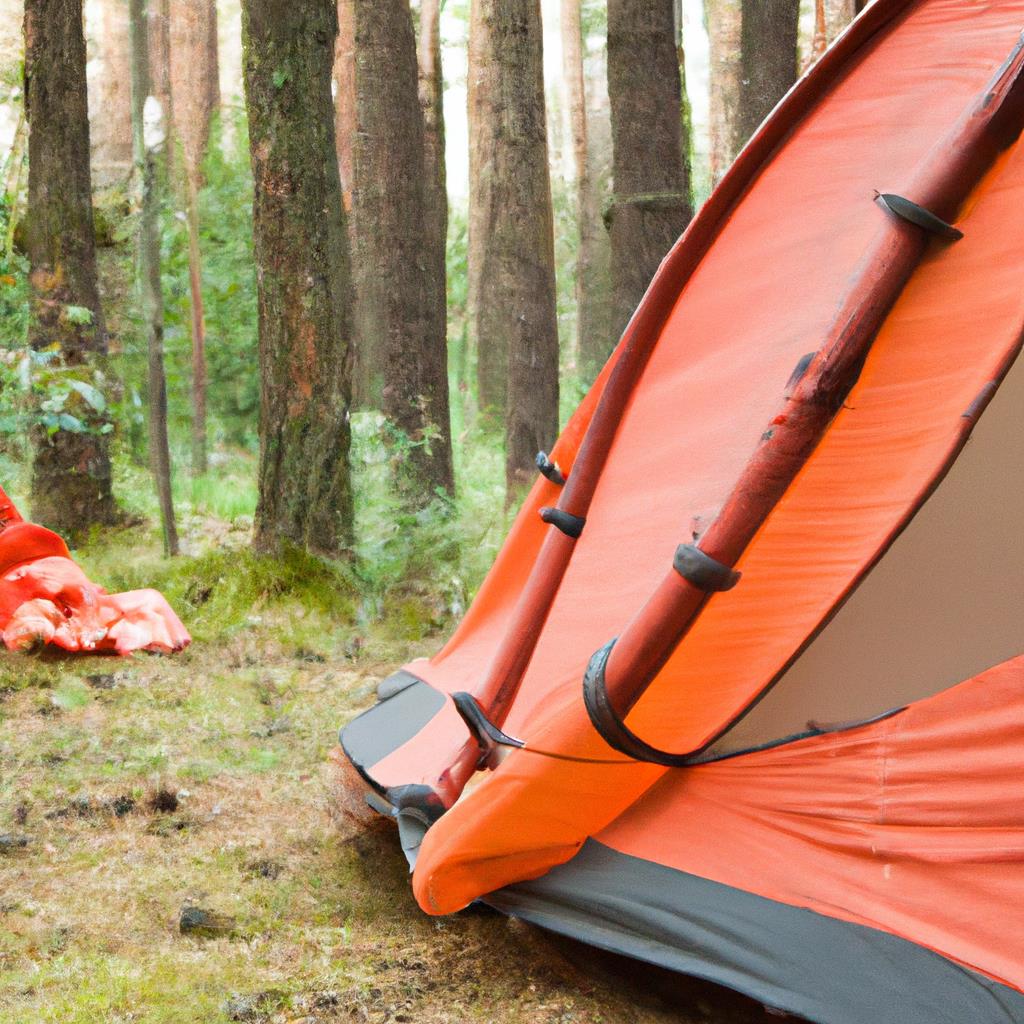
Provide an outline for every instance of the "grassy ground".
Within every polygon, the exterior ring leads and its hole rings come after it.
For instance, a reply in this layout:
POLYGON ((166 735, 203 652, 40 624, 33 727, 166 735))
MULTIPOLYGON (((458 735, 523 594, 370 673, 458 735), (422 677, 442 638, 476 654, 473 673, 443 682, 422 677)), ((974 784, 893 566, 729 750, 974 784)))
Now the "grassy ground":
POLYGON ((409 893, 406 868, 391 831, 337 826, 326 811, 324 763, 338 727, 371 701, 377 680, 410 655, 434 650, 449 626, 407 598, 383 605, 383 618, 370 624, 342 574, 305 562, 259 562, 246 552, 244 532, 211 525, 213 552, 168 564, 158 559, 149 533, 125 530, 79 555, 94 579, 121 588, 149 580, 164 588, 197 639, 183 656, 123 659, 0 655, 0 837, 0 934, 0 1020, 4 1024, 142 1022, 459 1022, 464 1021, 652 1024, 672 1020, 747 1020, 747 1014, 724 1009, 713 989, 688 990, 673 1009, 649 995, 647 982, 629 983, 528 927, 476 911, 437 921, 420 914, 409 893), (184 906, 198 906, 226 918, 226 934, 198 938, 179 931, 184 906))

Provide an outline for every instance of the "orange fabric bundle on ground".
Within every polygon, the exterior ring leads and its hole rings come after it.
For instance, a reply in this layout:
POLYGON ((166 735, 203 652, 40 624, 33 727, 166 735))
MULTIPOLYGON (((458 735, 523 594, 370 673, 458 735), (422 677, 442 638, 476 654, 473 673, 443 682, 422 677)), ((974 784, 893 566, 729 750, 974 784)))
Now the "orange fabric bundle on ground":
POLYGON ((4 643, 10 650, 24 650, 41 642, 75 652, 128 654, 139 649, 167 653, 184 649, 192 641, 188 632, 160 593, 147 589, 112 595, 90 581, 73 561, 63 540, 51 531, 23 520, 6 494, 0 488, 0 629, 4 643))

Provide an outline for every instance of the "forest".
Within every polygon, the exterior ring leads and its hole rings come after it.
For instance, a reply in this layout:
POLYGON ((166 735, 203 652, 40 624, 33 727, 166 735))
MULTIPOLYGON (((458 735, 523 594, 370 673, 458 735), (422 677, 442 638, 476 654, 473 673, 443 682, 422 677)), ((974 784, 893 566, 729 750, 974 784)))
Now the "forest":
POLYGON ((395 1021, 624 1022, 762 1020, 761 1007, 708 984, 624 979, 622 968, 493 916, 471 912, 435 922, 420 916, 404 888, 405 864, 388 835, 325 819, 332 781, 324 768, 337 726, 369 703, 377 681, 407 658, 435 652, 469 606, 538 470, 559 473, 545 455, 605 364, 663 259, 759 124, 864 5, 853 0, 329 0, 1 0, 0 39, 0 484, 27 518, 62 535, 89 576, 110 591, 157 587, 193 634, 193 646, 175 657, 63 658, 44 651, 0 654, 0 1019, 6 1022, 395 1021))

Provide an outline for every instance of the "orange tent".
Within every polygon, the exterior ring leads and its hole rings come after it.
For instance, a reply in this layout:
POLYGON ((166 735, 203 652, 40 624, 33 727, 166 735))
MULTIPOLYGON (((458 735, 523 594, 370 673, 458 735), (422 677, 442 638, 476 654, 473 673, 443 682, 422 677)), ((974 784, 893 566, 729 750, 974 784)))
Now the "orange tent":
POLYGON ((605 371, 564 431, 465 620, 437 657, 412 663, 380 685, 379 704, 344 728, 341 741, 378 810, 394 816, 412 861, 414 894, 427 913, 451 913, 478 899, 562 933, 728 985, 792 1013, 820 1022, 1024 1022, 1024 943, 1015 920, 1024 903, 1024 805, 1016 790, 1024 752, 1024 361, 1018 359, 1024 322, 1024 0, 876 0, 776 108, 664 262, 605 371))
POLYGON ((161 594, 149 589, 111 595, 91 582, 72 560, 66 544, 56 533, 24 520, 6 494, 0 488, 0 636, 8 649, 24 650, 43 642, 73 652, 129 654, 137 649, 167 653, 184 649, 192 638, 161 594))

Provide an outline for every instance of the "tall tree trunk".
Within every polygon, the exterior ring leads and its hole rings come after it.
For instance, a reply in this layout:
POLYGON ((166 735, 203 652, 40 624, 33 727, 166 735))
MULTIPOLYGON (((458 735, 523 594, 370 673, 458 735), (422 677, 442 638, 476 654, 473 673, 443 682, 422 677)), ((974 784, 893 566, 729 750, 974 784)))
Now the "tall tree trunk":
POLYGON ((330 83, 337 18, 333 0, 245 0, 242 7, 243 65, 255 197, 253 219, 258 291, 259 358, 261 381, 259 492, 254 543, 259 550, 276 550, 289 542, 319 553, 338 554, 351 543, 352 497, 348 462, 350 386, 349 258, 336 157, 330 83))
POLYGON ((591 194, 588 141, 587 109, 583 59, 583 46, 581 16, 581 0, 561 0, 561 36, 563 52, 563 76, 571 136, 576 196, 576 215, 578 242, 575 272, 575 292, 577 311, 574 363, 579 367, 584 346, 584 325, 582 312, 585 302, 585 289, 593 256, 594 236, 599 226, 589 219, 593 205, 591 194))
MULTIPOLYGON (((27 236, 31 290, 30 344, 35 350, 55 350, 54 368, 94 385, 102 382, 94 363, 106 355, 107 341, 98 292, 91 193, 85 50, 81 0, 27 0, 25 7, 25 92, 29 131, 29 171, 27 236)), ((98 409, 79 407, 77 390, 68 400, 67 415, 75 415, 88 429, 78 430, 66 419, 50 434, 44 425, 33 428, 34 456, 31 500, 34 518, 74 540, 82 536, 91 526, 111 523, 115 517, 107 436, 98 409)))
POLYGON ((805 63, 809 66, 817 61, 827 48, 829 39, 826 17, 826 0, 814 0, 814 26, 809 55, 805 63))
POLYGON ((687 149, 682 138, 681 83, 676 47, 672 0, 608 0, 608 72, 613 142, 613 202, 609 213, 612 257, 613 300, 616 331, 621 333, 646 290, 658 266, 691 219, 692 206, 687 149))
POLYGON ((452 466, 447 337, 447 254, 448 202, 445 152, 444 85, 440 25, 442 0, 420 0, 420 35, 418 43, 419 94, 424 126, 425 207, 424 222, 428 294, 428 336, 433 339, 433 362, 427 383, 432 393, 442 435, 437 441, 444 449, 438 456, 436 484, 451 492, 454 488, 454 475, 452 466))
POLYGON ((144 131, 144 108, 151 90, 146 0, 129 0, 131 73, 132 138, 139 212, 138 263, 138 286, 140 305, 147 335, 149 448, 150 462, 158 495, 165 554, 177 555, 179 548, 171 487, 171 468, 168 439, 166 382, 163 349, 163 301, 161 284, 159 210, 155 153, 147 148, 144 131))
POLYGON ((830 43, 841 34, 856 15, 859 9, 856 4, 856 0, 824 0, 825 4, 827 39, 830 43))
POLYGON ((581 381, 586 384, 592 383, 617 342, 612 319, 611 259, 610 240, 602 219, 603 202, 610 195, 612 143, 608 92, 606 50, 603 41, 601 46, 584 56, 584 69, 586 90, 589 194, 586 220, 590 225, 590 253, 581 271, 581 292, 578 312, 580 337, 579 372, 581 381))
POLYGON ((796 80, 799 0, 742 0, 741 65, 742 72, 739 109, 736 124, 735 150, 739 150, 796 80))
MULTIPOLYGON (((337 7, 339 29, 336 41, 333 69, 336 149, 345 211, 351 211, 353 180, 352 147, 356 123, 356 108, 354 16, 353 0, 338 0, 337 7)), ((351 219, 348 230, 352 231, 351 219)))
POLYGON ((470 275, 474 304, 471 310, 478 347, 478 379, 480 407, 506 419, 506 477, 510 495, 533 476, 535 453, 551 445, 557 435, 559 354, 555 294, 553 219, 547 149, 540 0, 474 0, 471 7, 469 104, 471 145, 470 217, 470 275))
POLYGON ((736 129, 741 83, 741 0, 706 0, 706 13, 710 52, 709 113, 710 155, 710 171, 712 185, 717 185, 735 157, 737 133, 736 129))
POLYGON ((147 38, 150 92, 160 104, 166 138, 164 149, 164 168, 167 181, 174 182, 174 120, 170 63, 170 0, 150 0, 147 4, 147 38))
POLYGON ((198 476, 207 470, 207 420, 206 335, 201 282, 201 253, 198 202, 202 181, 202 163, 209 140, 211 118, 219 103, 219 85, 217 51, 217 24, 215 0, 175 0, 170 9, 169 37, 170 43, 170 75, 176 138, 181 141, 186 185, 186 216, 189 238, 189 269, 191 312, 193 422, 192 427, 192 471, 198 476))
POLYGON ((407 458, 398 462, 398 482, 405 499, 413 505, 429 502, 435 488, 452 489, 452 475, 443 284, 444 269, 439 248, 436 167, 427 169, 423 110, 420 106, 416 46, 409 0, 355 0, 356 107, 357 125, 353 146, 354 197, 353 214, 362 270, 357 279, 357 360, 364 360, 363 374, 381 381, 381 407, 388 420, 412 445, 407 458))
POLYGON ((129 57, 129 15, 125 0, 102 0, 99 13, 100 32, 89 34, 97 41, 99 71, 91 108, 93 112, 90 128, 92 155, 92 179, 97 186, 126 182, 131 172, 132 160, 131 107, 129 57))

